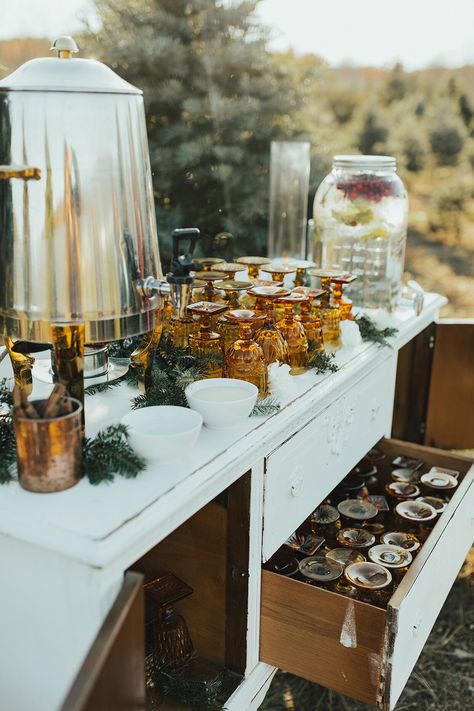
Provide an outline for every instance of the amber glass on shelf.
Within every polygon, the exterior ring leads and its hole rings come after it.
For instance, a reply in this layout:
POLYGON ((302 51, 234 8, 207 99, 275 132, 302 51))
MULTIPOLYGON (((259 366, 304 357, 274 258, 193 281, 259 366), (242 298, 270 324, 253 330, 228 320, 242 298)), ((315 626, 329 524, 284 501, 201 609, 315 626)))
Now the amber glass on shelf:
POLYGON ((315 312, 321 319, 322 323, 324 343, 328 349, 335 350, 341 347, 340 330, 341 310, 337 305, 331 304, 331 279, 338 275, 328 271, 320 269, 312 269, 307 272, 311 276, 320 278, 321 286, 325 293, 321 296, 319 308, 315 312))
POLYGON ((296 274, 296 268, 292 264, 278 263, 273 263, 265 266, 260 270, 271 275, 272 281, 277 282, 282 282, 287 274, 296 274))
POLYGON ((225 273, 228 279, 235 279, 235 275, 240 272, 241 273, 247 270, 245 266, 236 262, 226 262, 222 261, 215 265, 214 270, 225 273))
POLYGON ((340 309, 341 316, 341 320, 356 320, 352 312, 352 300, 343 297, 343 293, 344 287, 353 282, 358 276, 351 274, 341 274, 336 276, 331 279, 333 299, 333 305, 340 309))
POLYGON ((282 334, 276 327, 273 307, 276 300, 282 297, 290 294, 290 291, 282 287, 274 286, 255 286, 248 290, 248 294, 255 298, 256 302, 255 307, 255 313, 266 316, 263 324, 256 335, 255 340, 262 349, 264 355, 265 361, 268 365, 274 362, 288 363, 288 348, 285 340, 282 334))
MULTIPOLYGON (((246 308, 251 310, 255 310, 255 306, 256 302, 255 297, 251 296, 248 292, 241 297, 241 307, 246 308)), ((282 282, 274 282, 271 280, 251 279, 251 287, 270 286, 282 286, 282 282)))
POLYGON ((291 367, 290 374, 295 375, 302 374, 307 370, 308 360, 308 341, 302 323, 296 319, 293 311, 295 306, 299 306, 304 302, 309 301, 308 297, 300 293, 291 292, 289 295, 279 299, 279 303, 283 305, 284 309, 284 317, 276 323, 276 327, 280 332, 286 341, 288 349, 288 362, 291 367))
POLYGON ((259 275, 260 267, 271 263, 271 259, 265 257, 253 256, 244 256, 236 259, 236 262, 245 266, 248 271, 248 275, 249 279, 258 279, 259 275))
MULTIPOLYGON (((241 292, 245 292, 251 286, 251 282, 244 282, 232 280, 227 280, 219 283, 219 289, 223 294, 224 303, 228 310, 233 310, 242 308, 243 306, 240 302, 241 296, 241 292)), ((227 349, 233 342, 239 338, 239 327, 237 323, 230 322, 226 318, 224 313, 218 319, 216 323, 216 330, 222 335, 223 351, 225 353, 227 349)))
POLYGON ((156 579, 144 585, 146 609, 146 650, 153 660, 153 666, 159 669, 165 666, 169 668, 178 668, 188 662, 193 655, 194 650, 186 622, 182 616, 178 614, 172 605, 193 593, 193 589, 170 572, 165 572, 156 579))
POLYGON ((293 293, 302 293, 309 298, 300 304, 300 314, 295 317, 302 323, 308 342, 308 353, 312 356, 320 352, 324 351, 324 342, 322 324, 321 318, 313 311, 313 302, 325 294, 324 290, 319 290, 303 286, 294 288, 293 293))
POLYGON ((187 307, 190 312, 198 317, 199 321, 199 330, 189 335, 188 343, 192 354, 198 356, 204 357, 209 359, 209 364, 203 377, 208 378, 221 378, 223 374, 223 352, 222 339, 220 334, 212 330, 212 317, 226 310, 227 306, 220 304, 202 301, 204 302, 198 302, 187 307))
POLYGON ((268 389, 267 367, 261 347, 253 340, 252 327, 265 320, 265 316, 256 314, 250 310, 240 309, 230 311, 225 315, 229 322, 239 323, 239 339, 228 348, 225 355, 225 373, 227 377, 240 379, 254 384, 258 387, 260 396, 267 396, 268 389))
POLYGON ((210 270, 208 271, 195 272, 195 278, 205 282, 205 286, 204 288, 197 298, 204 301, 222 303, 222 298, 220 292, 215 288, 214 283, 220 281, 224 281, 228 278, 225 272, 210 270))

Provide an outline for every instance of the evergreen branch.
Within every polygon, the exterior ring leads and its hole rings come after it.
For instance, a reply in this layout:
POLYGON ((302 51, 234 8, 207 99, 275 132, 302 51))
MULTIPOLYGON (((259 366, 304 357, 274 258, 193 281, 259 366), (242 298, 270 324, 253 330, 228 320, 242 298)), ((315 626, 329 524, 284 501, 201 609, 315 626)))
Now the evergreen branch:
POLYGON ((358 315, 355 320, 359 327, 360 333, 363 341, 368 341, 373 342, 382 347, 388 347, 392 348, 391 344, 386 340, 395 336, 398 332, 398 328, 388 327, 383 329, 379 329, 371 318, 365 315, 358 315))
POLYGON ((319 351, 314 353, 309 354, 308 360, 309 364, 309 368, 314 370, 318 375, 326 372, 336 372, 340 369, 334 361, 335 355, 334 353, 327 353, 323 351, 319 351))
POLYGON ((100 431, 94 439, 85 438, 83 446, 83 470, 92 485, 96 485, 100 483, 113 481, 115 474, 128 478, 134 478, 147 467, 145 460, 135 453, 128 443, 127 428, 123 425, 119 424, 110 426, 104 430, 100 431))
POLYGON ((13 406, 13 394, 11 390, 7 386, 7 382, 8 382, 7 378, 2 378, 4 379, 0 379, 0 405, 5 404, 9 406, 13 406))
POLYGON ((222 711, 223 707, 222 702, 219 698, 223 690, 223 684, 222 675, 208 681, 198 682, 191 678, 186 677, 186 665, 176 670, 168 668, 163 668, 154 670, 153 679, 155 686, 166 696, 171 696, 179 702, 184 703, 192 711, 222 711))
POLYGON ((84 391, 86 395, 94 395, 100 393, 106 392, 122 385, 123 382, 125 382, 125 376, 123 376, 114 380, 108 380, 101 383, 98 383, 87 386, 84 391))
POLYGON ((15 437, 12 423, 10 419, 0 417, 0 450, 1 454, 0 461, 0 484, 5 484, 14 479, 13 472, 13 467, 16 461, 16 448, 15 437))
POLYGON ((258 399, 250 415, 251 416, 265 416, 272 415, 279 411, 281 407, 280 403, 272 396, 268 396, 266 397, 258 399))

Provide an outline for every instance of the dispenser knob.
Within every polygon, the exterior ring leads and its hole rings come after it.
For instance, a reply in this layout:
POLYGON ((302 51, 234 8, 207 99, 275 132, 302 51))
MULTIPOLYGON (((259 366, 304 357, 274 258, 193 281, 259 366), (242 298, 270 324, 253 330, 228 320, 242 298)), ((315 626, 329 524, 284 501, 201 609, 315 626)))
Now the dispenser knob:
POLYGON ((60 36, 54 40, 50 48, 51 51, 57 51, 59 58, 70 58, 73 53, 79 52, 79 49, 74 39, 70 36, 60 36))

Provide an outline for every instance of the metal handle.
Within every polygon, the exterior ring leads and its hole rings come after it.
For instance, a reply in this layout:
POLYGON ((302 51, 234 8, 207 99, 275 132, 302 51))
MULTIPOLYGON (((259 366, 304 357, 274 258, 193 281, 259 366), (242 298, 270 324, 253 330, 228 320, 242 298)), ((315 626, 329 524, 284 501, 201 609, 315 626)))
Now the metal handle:
POLYGON ((172 234, 173 244, 173 259, 177 260, 181 257, 192 257, 195 249, 196 242, 200 235, 200 232, 198 228, 183 228, 181 229, 175 229, 172 234), (181 242, 185 240, 189 240, 189 246, 188 250, 181 250, 181 242))
POLYGON ((0 180, 8 180, 13 178, 26 180, 41 180, 41 171, 38 167, 27 166, 5 165, 0 165, 0 180))

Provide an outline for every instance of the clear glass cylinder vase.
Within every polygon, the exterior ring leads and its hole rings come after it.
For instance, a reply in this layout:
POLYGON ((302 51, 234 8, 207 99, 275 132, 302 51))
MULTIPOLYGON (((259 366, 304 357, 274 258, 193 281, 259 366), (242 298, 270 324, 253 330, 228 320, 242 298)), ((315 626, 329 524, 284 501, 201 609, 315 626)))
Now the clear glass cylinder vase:
POLYGON ((313 258, 322 268, 357 275, 357 279, 346 292, 355 305, 373 308, 385 308, 390 310, 395 306, 400 295, 404 264, 408 213, 408 198, 403 184, 396 172, 396 159, 389 156, 334 156, 331 173, 322 181, 315 195, 314 204, 313 258))
POLYGON ((310 167, 310 142, 282 142, 272 141, 270 159, 270 197, 268 247, 268 255, 271 259, 276 257, 306 259, 307 243, 306 235, 308 198, 310 167))

